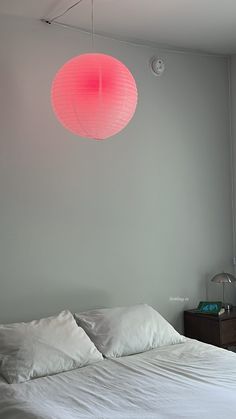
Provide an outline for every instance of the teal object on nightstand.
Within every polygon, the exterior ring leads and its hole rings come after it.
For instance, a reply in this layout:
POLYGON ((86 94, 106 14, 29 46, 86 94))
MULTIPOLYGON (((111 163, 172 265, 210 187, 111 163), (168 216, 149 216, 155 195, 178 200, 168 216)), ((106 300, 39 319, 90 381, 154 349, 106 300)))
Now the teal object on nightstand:
POLYGON ((222 302, 218 301, 210 302, 212 301, 201 301, 198 306, 197 310, 202 313, 209 314, 218 314, 220 311, 222 307, 222 302))

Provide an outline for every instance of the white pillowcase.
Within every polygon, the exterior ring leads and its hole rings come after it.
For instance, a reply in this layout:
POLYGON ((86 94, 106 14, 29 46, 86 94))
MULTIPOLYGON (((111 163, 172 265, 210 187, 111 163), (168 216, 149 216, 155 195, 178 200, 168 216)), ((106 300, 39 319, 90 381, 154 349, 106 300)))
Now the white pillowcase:
POLYGON ((99 309, 75 314, 76 321, 86 332, 101 353, 108 358, 112 358, 139 353, 155 348, 167 345, 175 344, 184 342, 185 338, 178 333, 160 314, 151 307, 146 304, 142 304, 129 307, 120 307, 109 309, 99 309))
POLYGON ((38 320, 27 323, 20 323, 0 325, 0 360, 1 358, 0 371, 1 375, 5 378, 8 383, 20 383, 38 377, 45 376, 77 368, 104 359, 81 327, 78 327, 72 314, 68 311, 62 311, 59 315, 38 320))

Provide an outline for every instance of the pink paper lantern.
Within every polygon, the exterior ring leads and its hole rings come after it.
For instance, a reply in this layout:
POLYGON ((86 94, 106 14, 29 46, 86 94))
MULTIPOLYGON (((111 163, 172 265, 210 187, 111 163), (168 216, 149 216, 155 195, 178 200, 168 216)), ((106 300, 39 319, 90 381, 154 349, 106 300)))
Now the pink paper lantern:
POLYGON ((116 134, 122 130, 129 122, 134 114, 137 103, 137 90, 135 81, 131 73, 123 63, 111 56, 97 53, 83 54, 73 58, 64 64, 57 73, 53 81, 51 95, 53 109, 57 117, 63 126, 73 133, 80 136, 98 140, 103 140, 116 134))

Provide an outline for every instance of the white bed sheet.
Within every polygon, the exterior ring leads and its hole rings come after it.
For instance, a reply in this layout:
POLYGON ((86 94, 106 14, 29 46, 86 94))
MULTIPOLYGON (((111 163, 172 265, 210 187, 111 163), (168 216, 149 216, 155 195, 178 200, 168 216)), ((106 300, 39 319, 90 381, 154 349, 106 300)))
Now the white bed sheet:
POLYGON ((189 339, 185 343, 164 347, 140 354, 121 358, 114 360, 104 360, 90 366, 48 377, 39 378, 26 383, 10 385, 0 380, 0 419, 67 419, 90 418, 104 419, 153 418, 159 419, 166 418, 188 419, 193 418, 218 418, 236 419, 236 354, 189 339))

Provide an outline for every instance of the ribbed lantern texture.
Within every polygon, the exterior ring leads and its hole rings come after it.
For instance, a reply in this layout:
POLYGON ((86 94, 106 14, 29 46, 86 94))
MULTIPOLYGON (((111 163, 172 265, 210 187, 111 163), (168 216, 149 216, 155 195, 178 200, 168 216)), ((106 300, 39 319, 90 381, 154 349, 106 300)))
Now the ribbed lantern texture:
POLYGON ((131 73, 123 63, 111 56, 103 54, 93 53, 89 54, 83 54, 73 58, 64 64, 57 73, 53 81, 51 95, 53 108, 56 115, 63 126, 76 135, 93 139, 102 140, 112 136, 121 131, 130 121, 135 111, 137 103, 137 90, 135 81, 131 73))

